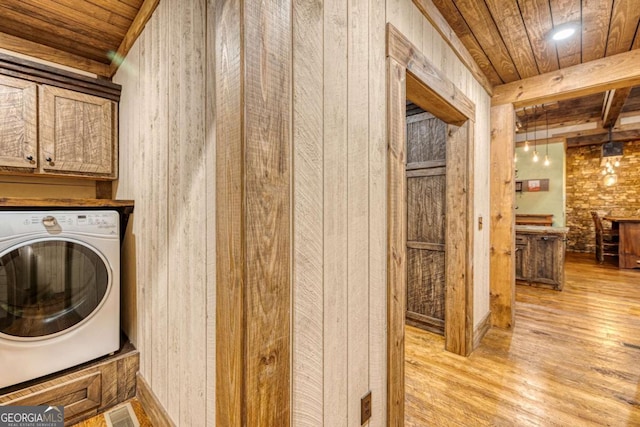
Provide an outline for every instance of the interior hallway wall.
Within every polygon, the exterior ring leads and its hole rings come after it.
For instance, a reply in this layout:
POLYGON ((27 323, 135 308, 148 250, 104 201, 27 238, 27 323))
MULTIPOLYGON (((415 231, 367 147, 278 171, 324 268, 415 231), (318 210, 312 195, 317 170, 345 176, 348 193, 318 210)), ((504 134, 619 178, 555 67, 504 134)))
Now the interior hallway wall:
MULTIPOLYGON (((327 0, 323 2, 293 0, 293 168, 292 425, 360 426, 360 398, 371 389, 374 403, 370 426, 386 425, 386 110, 385 49, 386 21, 390 21, 404 33, 476 103, 475 214, 484 218, 485 226, 474 235, 474 324, 478 324, 489 311, 488 256, 489 97, 410 0, 327 0)), ((214 49, 207 47, 211 5, 202 0, 163 0, 114 80, 123 85, 123 100, 120 107, 120 178, 116 197, 136 199, 136 208, 125 250, 125 329, 142 353, 141 372, 176 424, 187 426, 214 425, 215 391, 215 247, 214 141, 211 78, 206 71, 214 49)))
POLYGON ((141 353, 140 372, 175 423, 182 426, 215 425, 215 249, 214 222, 215 184, 214 122, 209 91, 211 82, 207 77, 207 61, 212 59, 207 48, 207 0, 162 0, 114 78, 123 88, 120 110, 120 176, 115 197, 135 200, 135 210, 125 241, 123 256, 123 328, 141 353))

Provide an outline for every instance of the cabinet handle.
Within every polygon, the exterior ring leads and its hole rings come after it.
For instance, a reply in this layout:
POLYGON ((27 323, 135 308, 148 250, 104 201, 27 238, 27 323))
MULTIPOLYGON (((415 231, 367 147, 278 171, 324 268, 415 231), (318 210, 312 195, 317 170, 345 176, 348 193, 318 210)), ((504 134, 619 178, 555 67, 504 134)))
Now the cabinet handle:
POLYGON ((30 155, 25 158, 29 161, 33 161, 33 157, 34 156, 30 155))
POLYGON ((48 162, 52 162, 52 158, 50 157, 46 157, 45 161, 46 160, 48 162))

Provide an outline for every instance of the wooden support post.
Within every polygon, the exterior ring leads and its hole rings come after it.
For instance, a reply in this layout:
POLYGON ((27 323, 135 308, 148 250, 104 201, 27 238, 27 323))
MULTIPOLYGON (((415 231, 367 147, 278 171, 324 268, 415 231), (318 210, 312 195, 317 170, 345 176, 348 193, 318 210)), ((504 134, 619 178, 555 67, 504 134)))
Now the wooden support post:
POLYGON ((291 153, 291 6, 289 2, 246 3, 242 0, 216 2, 216 60, 215 91, 217 120, 216 135, 217 152, 216 171, 217 304, 216 325, 216 384, 217 424, 222 426, 249 425, 290 425, 291 343, 290 325, 291 319, 291 153))
POLYGON ((497 327, 508 328, 514 325, 515 303, 515 216, 514 212, 515 184, 514 164, 513 160, 515 143, 515 125, 514 108, 512 104, 505 104, 491 108, 491 147, 490 152, 491 160, 490 193, 491 211, 490 254, 490 281, 492 324, 497 327))

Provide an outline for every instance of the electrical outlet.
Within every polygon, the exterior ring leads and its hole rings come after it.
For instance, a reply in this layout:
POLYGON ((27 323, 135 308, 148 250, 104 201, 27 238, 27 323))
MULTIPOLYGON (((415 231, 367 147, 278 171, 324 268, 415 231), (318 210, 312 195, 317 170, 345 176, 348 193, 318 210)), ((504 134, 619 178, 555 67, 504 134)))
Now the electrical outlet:
POLYGON ((361 425, 363 424, 371 418, 372 412, 372 404, 371 391, 369 391, 365 396, 361 398, 361 425))

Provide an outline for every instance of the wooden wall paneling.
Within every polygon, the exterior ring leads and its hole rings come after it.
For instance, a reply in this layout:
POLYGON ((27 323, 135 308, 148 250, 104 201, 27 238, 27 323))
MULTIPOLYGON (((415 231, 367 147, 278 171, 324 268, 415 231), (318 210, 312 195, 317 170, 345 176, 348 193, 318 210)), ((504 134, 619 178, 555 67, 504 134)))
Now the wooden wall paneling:
POLYGON ((159 0, 145 0, 137 12, 137 13, 115 53, 110 65, 110 76, 114 75, 120 65, 122 60, 127 54, 136 40, 142 32, 147 22, 151 17, 159 2, 159 0))
POLYGON ((140 222, 140 227, 137 234, 140 238, 136 247, 138 264, 137 268, 138 274, 138 291, 137 306, 139 325, 139 348, 141 352, 140 365, 140 373, 146 378, 152 378, 152 366, 151 361, 152 349, 151 334, 152 322, 150 306, 151 298, 151 286, 149 277, 151 270, 151 242, 148 236, 149 230, 148 220, 150 205, 148 195, 152 181, 149 156, 150 136, 147 130, 149 105, 148 77, 151 73, 149 63, 148 53, 150 42, 150 36, 146 33, 140 38, 139 63, 139 72, 141 77, 137 83, 139 92, 137 100, 144 108, 140 109, 138 125, 134 137, 139 145, 138 157, 140 162, 134 172, 135 178, 134 185, 136 186, 137 216, 140 222))
POLYGON ((207 357, 206 382, 206 425, 216 426, 216 404, 217 400, 216 389, 216 350, 216 321, 217 299, 215 282, 217 269, 216 224, 216 200, 215 191, 217 187, 216 166, 217 153, 216 146, 216 82, 215 78, 216 66, 215 48, 216 44, 216 8, 214 0, 206 0, 206 68, 205 72, 206 90, 205 113, 205 151, 206 173, 205 184, 210 193, 206 199, 207 222, 205 235, 207 244, 206 251, 207 264, 206 277, 206 353, 207 357))
MULTIPOLYGON (((433 48, 434 40, 436 37, 436 31, 430 22, 423 20, 423 30, 422 51, 425 56, 429 58, 433 58, 433 48)), ((422 12, 421 5, 415 4, 422 12)), ((435 8, 435 5, 432 6, 435 8)))
POLYGON ((348 290, 347 299, 349 306, 347 321, 348 331, 348 424, 360 424, 360 398, 369 391, 369 306, 369 198, 368 178, 369 168, 369 123, 368 110, 369 76, 368 72, 369 62, 369 7, 368 0, 354 0, 349 2, 347 27, 348 31, 348 68, 347 73, 348 81, 347 106, 348 152, 347 201, 348 227, 347 234, 348 290))
POLYGON ((292 425, 318 426, 324 424, 323 411, 323 347, 323 330, 324 326, 323 311, 324 285, 323 280, 323 205, 324 201, 323 180, 323 119, 324 115, 323 88, 323 7, 321 3, 309 3, 305 1, 295 0, 293 4, 293 167, 293 284, 293 293, 292 393, 292 425))
POLYGON ((403 220, 406 215, 405 167, 406 163, 405 140, 406 127, 405 120, 405 84, 406 74, 405 67, 392 58, 387 58, 387 142, 388 146, 387 221, 388 244, 387 249, 387 299, 388 303, 387 332, 387 355, 388 359, 387 374, 387 426, 404 426, 404 331, 406 306, 406 250, 406 228, 403 220))
POLYGON ((18 176, 0 176, 0 194, 4 197, 35 198, 76 198, 91 199, 96 198, 96 188, 93 181, 78 179, 61 178, 18 176))
POLYGON ((386 220, 387 145, 386 130, 386 41, 385 37, 386 15, 385 0, 370 0, 369 7, 369 114, 368 120, 369 126, 369 263, 369 387, 372 393, 372 414, 370 427, 381 427, 386 425, 386 387, 386 353, 387 299, 386 254, 387 239, 386 220))
POLYGON ((175 427, 175 424, 168 414, 160 401, 144 378, 144 377, 138 374, 137 379, 137 393, 136 397, 140 400, 145 412, 153 424, 154 425, 170 427, 175 427))
MULTIPOLYGON (((168 136, 166 153, 168 161, 167 172, 168 204, 166 210, 169 237, 167 251, 171 254, 180 254, 180 260, 168 267, 167 275, 169 284, 167 298, 171 303, 168 308, 169 325, 166 334, 168 368, 166 376, 173 392, 178 392, 181 398, 171 398, 164 403, 166 411, 178 426, 182 423, 182 398, 186 397, 185 370, 182 349, 184 342, 183 337, 186 333, 186 325, 176 319, 186 319, 184 308, 187 304, 188 289, 191 285, 182 264, 187 255, 184 239, 189 229, 183 229, 181 222, 187 219, 190 212, 187 200, 189 195, 180 193, 187 190, 186 186, 181 188, 183 161, 180 147, 184 142, 181 127, 187 124, 183 109, 186 103, 181 94, 182 81, 189 79, 185 74, 189 65, 181 64, 186 58, 181 56, 182 32, 186 30, 182 26, 183 17, 189 11, 179 7, 177 0, 163 2, 168 9, 162 9, 166 14, 163 20, 169 35, 167 43, 168 56, 167 61, 169 67, 167 92, 169 100, 168 113, 168 136)), ((195 169, 196 165, 192 163, 191 167, 195 169)))
POLYGON ((473 281, 472 266, 473 244, 473 227, 468 214, 473 211, 473 187, 470 174, 473 172, 472 161, 473 134, 469 132, 470 120, 461 127, 450 125, 448 129, 446 180, 447 184, 446 197, 446 227, 445 250, 447 257, 445 269, 447 287, 445 302, 446 307, 445 330, 445 349, 456 354, 467 355, 472 351, 473 329, 473 281))
POLYGON ((177 191, 170 191, 169 202, 169 216, 174 218, 176 227, 169 230, 180 230, 180 233, 174 233, 181 256, 178 262, 169 264, 176 269, 176 280, 169 283, 184 283, 177 291, 182 292, 180 309, 183 319, 178 342, 180 347, 180 403, 178 423, 184 425, 195 425, 205 418, 205 375, 201 374, 206 371, 206 295, 206 243, 204 231, 206 227, 206 197, 208 193, 205 187, 204 124, 205 83, 204 78, 205 0, 197 0, 189 3, 189 8, 179 8, 176 3, 174 10, 182 10, 179 14, 180 38, 177 58, 182 78, 178 82, 178 102, 179 150, 175 153, 178 157, 169 160, 169 170, 177 171, 168 178, 177 191))
POLYGON ((166 377, 169 370, 169 353, 164 345, 157 345, 157 341, 166 342, 169 328, 169 290, 168 269, 170 264, 168 248, 169 236, 167 213, 168 199, 168 125, 169 121, 168 114, 169 105, 168 94, 169 71, 166 65, 169 61, 167 17, 170 13, 163 4, 161 9, 148 23, 146 37, 151 39, 150 64, 151 69, 156 71, 149 76, 150 83, 149 92, 150 97, 149 112, 151 163, 153 170, 151 174, 153 178, 151 190, 147 195, 151 202, 149 216, 150 236, 153 242, 152 279, 154 290, 151 299, 151 313, 155 331, 154 338, 151 360, 153 368, 149 379, 153 385, 154 392, 164 404, 172 399, 171 388, 171 379, 166 377))
POLYGON ((347 113, 347 3, 340 0, 329 0, 325 3, 324 14, 324 59, 332 58, 324 61, 323 69, 324 81, 324 207, 323 211, 324 225, 324 320, 324 409, 324 425, 347 425, 347 401, 348 361, 347 356, 348 338, 347 320, 348 316, 347 291, 348 252, 347 243, 348 188, 347 113))
POLYGON ((242 66, 241 61, 241 49, 240 0, 215 1, 215 92, 216 130, 216 267, 216 296, 217 302, 216 323, 216 423, 221 426, 242 425, 242 389, 244 362, 243 353, 243 324, 244 312, 243 299, 245 259, 243 243, 245 218, 242 212, 244 204, 244 186, 242 180, 244 166, 242 130, 244 120, 241 93, 242 66))
POLYGON ((494 106, 491 110, 491 217, 491 230, 490 275, 492 324, 498 327, 507 328, 513 326, 515 311, 515 267, 514 263, 515 245, 515 219, 514 212, 515 184, 514 163, 508 160, 513 159, 515 134, 514 109, 511 103, 499 106, 494 106))
POLYGON ((290 359, 291 343, 290 329, 291 253, 291 135, 291 5, 285 2, 246 5, 243 11, 245 66, 244 98, 245 112, 245 185, 246 245, 245 348, 244 408, 246 425, 272 425, 289 426, 291 421, 290 383, 291 379, 290 359), (264 55, 275 58, 264 69, 264 55))

